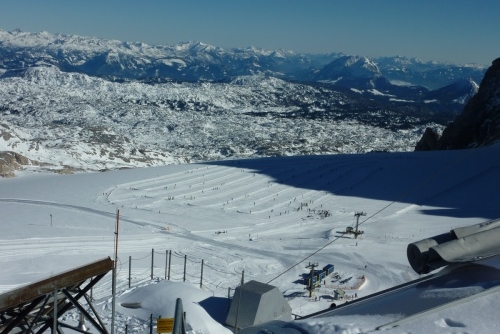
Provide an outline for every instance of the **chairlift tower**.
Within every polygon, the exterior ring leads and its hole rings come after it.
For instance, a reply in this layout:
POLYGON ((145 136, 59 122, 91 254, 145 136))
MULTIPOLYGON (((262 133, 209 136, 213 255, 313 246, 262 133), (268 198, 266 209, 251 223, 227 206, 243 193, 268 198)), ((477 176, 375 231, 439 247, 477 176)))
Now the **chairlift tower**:
POLYGON ((357 219, 356 221, 356 225, 354 235, 355 233, 355 239, 357 239, 358 234, 362 234, 358 231, 359 221, 360 216, 364 216, 368 215, 364 212, 357 212, 353 215, 355 215, 357 219))
POLYGON ((319 266, 318 265, 317 261, 316 263, 310 263, 305 267, 312 270, 310 272, 310 277, 308 287, 309 293, 309 297, 312 297, 312 292, 313 292, 315 287, 313 284, 313 278, 315 271, 315 267, 319 266))

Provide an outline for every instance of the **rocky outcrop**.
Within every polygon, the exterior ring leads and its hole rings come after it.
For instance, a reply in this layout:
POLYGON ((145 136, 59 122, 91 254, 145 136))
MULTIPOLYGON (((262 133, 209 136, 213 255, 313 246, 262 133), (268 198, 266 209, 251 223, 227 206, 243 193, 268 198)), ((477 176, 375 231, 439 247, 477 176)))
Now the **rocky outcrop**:
POLYGON ((0 152, 0 177, 11 177, 15 176, 15 171, 19 169, 24 165, 30 164, 30 160, 23 156, 14 152, 7 151, 5 152, 0 152))
POLYGON ((481 83, 477 94, 471 98, 460 115, 458 115, 452 123, 446 127, 442 134, 433 145, 433 140, 428 138, 433 135, 428 130, 424 135, 417 145, 415 150, 431 150, 460 149, 478 147, 490 145, 500 140, 500 57, 493 62, 491 67, 487 71, 481 83))
POLYGON ((425 132, 420 140, 417 144, 415 148, 416 151, 421 151, 434 150, 440 137, 440 135, 436 129, 430 128, 426 128, 425 132))

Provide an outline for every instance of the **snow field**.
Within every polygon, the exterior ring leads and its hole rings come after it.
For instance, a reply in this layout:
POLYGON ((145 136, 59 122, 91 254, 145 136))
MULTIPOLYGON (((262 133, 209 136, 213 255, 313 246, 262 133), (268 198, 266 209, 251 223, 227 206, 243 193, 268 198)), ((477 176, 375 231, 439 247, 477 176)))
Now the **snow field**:
MULTIPOLYGON (((0 263, 4 269, 0 274, 0 291, 5 291, 113 254, 116 211, 120 209, 118 292, 124 298, 139 287, 164 282, 166 251, 172 251, 171 282, 183 282, 184 257, 187 257, 186 280, 199 291, 201 263, 204 259, 203 293, 222 299, 238 285, 244 270, 245 282, 252 279, 278 286, 292 307, 294 314, 305 315, 329 307, 334 288, 341 287, 348 295, 361 297, 419 277, 408 266, 405 250, 408 243, 458 227, 480 222, 500 214, 495 204, 499 179, 495 177, 498 168, 497 153, 499 146, 470 152, 369 154, 255 159, 113 171, 104 173, 83 173, 65 176, 31 172, 14 179, 0 179, 0 209, 2 213, 0 243, 0 263), (320 268, 331 262, 342 279, 327 278, 325 284, 314 294, 322 300, 310 299, 302 281, 308 262, 318 262, 320 268), (341 232, 355 224, 354 212, 367 212, 360 219, 360 229, 365 232, 356 239, 341 232), (130 256, 132 288, 127 287, 130 256), (151 275, 152 253, 154 253, 153 281, 151 275), (357 289, 362 275, 366 281, 357 289)), ((105 318, 109 320, 111 275, 107 275, 92 293, 105 318)), ((142 333, 145 319, 125 311, 118 316, 120 331, 128 323, 135 325, 133 333, 142 333)))

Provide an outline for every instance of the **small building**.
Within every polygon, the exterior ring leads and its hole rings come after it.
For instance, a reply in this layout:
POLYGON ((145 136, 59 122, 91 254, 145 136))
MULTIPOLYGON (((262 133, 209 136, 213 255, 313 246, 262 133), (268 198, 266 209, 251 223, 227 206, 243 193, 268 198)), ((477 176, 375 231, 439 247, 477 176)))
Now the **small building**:
POLYGON ((310 277, 312 276, 308 275, 303 279, 303 284, 307 287, 313 286, 317 286, 316 285, 318 281, 318 277, 317 275, 313 275, 312 278, 310 277), (311 284, 311 278, 312 279, 312 282, 311 284))
POLYGON ((288 321, 292 320, 292 309, 277 287, 252 280, 235 289, 228 314, 226 320, 226 324, 232 327, 244 328, 275 320, 288 321))
POLYGON ((336 300, 343 299, 345 295, 345 291, 344 291, 340 289, 336 289, 334 292, 334 299, 336 300))
POLYGON ((334 272, 334 266, 333 264, 330 264, 326 265, 323 269, 324 273, 325 271, 326 276, 328 276, 334 272))
POLYGON ((316 286, 317 284, 321 284, 324 279, 328 276, 334 272, 334 264, 330 264, 326 266, 321 270, 316 270, 315 269, 313 273, 305 274, 303 275, 304 279, 303 280, 303 284, 307 286, 316 286), (312 279, 312 284, 310 283, 311 281, 312 279))
POLYGON ((326 275, 324 271, 320 271, 322 272, 319 272, 317 276, 320 284, 321 284, 321 280, 322 281, 325 279, 326 275))
POLYGON ((322 270, 314 270, 314 272, 311 272, 307 274, 305 274, 304 281, 304 285, 308 286, 315 286, 318 284, 320 284, 324 277, 324 274, 322 270), (312 279, 312 283, 310 283, 311 281, 312 279))

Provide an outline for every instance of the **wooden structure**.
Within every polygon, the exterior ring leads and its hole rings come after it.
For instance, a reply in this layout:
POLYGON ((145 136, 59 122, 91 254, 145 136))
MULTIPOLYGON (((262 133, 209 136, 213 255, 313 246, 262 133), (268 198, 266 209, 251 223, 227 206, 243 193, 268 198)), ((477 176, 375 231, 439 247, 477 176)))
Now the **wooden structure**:
POLYGON ((113 269, 114 263, 109 257, 95 262, 85 265, 37 282, 0 294, 0 334, 11 333, 29 333, 40 334, 50 329, 58 333, 62 333, 61 327, 66 327, 78 332, 85 332, 79 328, 57 321, 64 313, 73 308, 77 308, 92 325, 98 333, 109 334, 87 295, 91 288, 113 269), (79 303, 83 297, 92 311, 93 316, 79 303))

